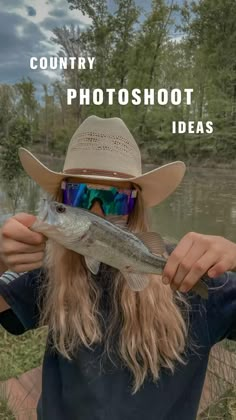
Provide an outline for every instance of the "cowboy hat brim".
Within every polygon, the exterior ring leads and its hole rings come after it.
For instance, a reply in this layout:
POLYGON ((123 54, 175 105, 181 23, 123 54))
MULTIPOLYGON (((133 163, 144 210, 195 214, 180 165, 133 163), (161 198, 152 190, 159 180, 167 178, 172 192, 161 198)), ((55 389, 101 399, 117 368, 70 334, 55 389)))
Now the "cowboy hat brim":
POLYGON ((137 185, 141 188, 143 200, 146 207, 152 207, 158 204, 167 198, 172 193, 173 193, 180 183, 185 173, 186 167, 183 162, 179 161, 164 165, 160 167, 139 176, 130 178, 120 178, 96 175, 69 174, 64 172, 56 172, 49 169, 43 164, 30 152, 24 148, 19 148, 19 158, 26 173, 46 192, 53 195, 59 190, 62 180, 69 177, 84 181, 112 181, 112 183, 130 182, 137 185))

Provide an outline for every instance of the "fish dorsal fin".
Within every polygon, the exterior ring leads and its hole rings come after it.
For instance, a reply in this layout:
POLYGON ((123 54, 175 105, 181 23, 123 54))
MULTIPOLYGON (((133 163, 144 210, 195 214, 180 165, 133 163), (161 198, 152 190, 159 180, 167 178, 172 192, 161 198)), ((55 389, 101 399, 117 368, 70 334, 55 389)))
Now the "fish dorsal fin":
POLYGON ((85 260, 87 267, 90 271, 92 273, 95 275, 97 275, 99 270, 100 264, 101 263, 92 257, 85 256, 85 260))
POLYGON ((140 291, 144 289, 148 286, 150 280, 149 275, 141 273, 132 272, 122 271, 122 274, 127 282, 128 285, 131 290, 136 291, 140 291))
POLYGON ((164 241, 160 234, 159 234, 155 232, 138 232, 140 233, 135 233, 135 234, 148 248, 153 254, 162 256, 166 256, 168 255, 166 249, 164 241))

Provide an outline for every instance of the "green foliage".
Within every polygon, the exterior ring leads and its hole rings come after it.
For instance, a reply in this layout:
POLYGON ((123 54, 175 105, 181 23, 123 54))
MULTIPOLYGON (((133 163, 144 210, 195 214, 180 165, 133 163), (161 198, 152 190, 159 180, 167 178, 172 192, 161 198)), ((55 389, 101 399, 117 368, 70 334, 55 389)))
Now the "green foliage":
POLYGON ((49 147, 50 152, 59 156, 65 156, 68 146, 68 139, 71 137, 73 133, 69 131, 69 129, 64 127, 62 129, 55 131, 53 140, 52 141, 50 144, 50 149, 49 147))
POLYGON ((0 173, 3 187, 10 201, 13 214, 15 212, 20 201, 24 187, 24 172, 22 167, 19 161, 18 152, 19 147, 24 146, 28 146, 31 141, 30 124, 25 120, 19 117, 12 121, 9 127, 9 132, 7 137, 3 137, 1 144, 0 173))
POLYGON ((198 416, 198 420, 212 419, 229 420, 235 420, 236 412, 236 388, 232 388, 231 390, 227 392, 218 399, 214 404, 210 405, 210 407, 198 416))
MULTIPOLYGON (((33 331, 29 331, 21 336, 15 336, 8 333, 0 326, 0 382, 10 378, 19 376, 28 371, 41 365, 42 363, 47 334, 47 328, 41 328, 33 331)), ((6 389, 3 383, 0 386, 0 420, 14 420, 15 417, 8 406, 8 396, 6 393, 6 389)), ((25 414, 25 419, 32 419, 31 412, 29 409, 29 413, 25 414)), ((15 407, 18 407, 17 403, 15 407)))
POLYGON ((14 105, 15 99, 15 94, 14 89, 12 86, 4 85, 0 85, 0 145, 1 143, 3 138, 8 136, 9 126, 10 123, 15 114, 15 109, 14 105))
POLYGON ((35 98, 36 89, 33 83, 29 78, 26 80, 23 78, 21 82, 16 84, 15 88, 17 95, 18 100, 17 103, 18 114, 22 116, 22 118, 26 119, 29 123, 33 123, 36 110, 37 110, 38 104, 36 99, 35 98))
POLYGON ((66 57, 77 56, 94 56, 96 60, 94 70, 67 69, 63 73, 63 81, 59 81, 50 86, 43 86, 44 94, 41 105, 36 100, 34 83, 29 79, 24 79, 12 87, 0 85, 0 145, 9 141, 13 158, 6 163, 12 175, 15 169, 16 155, 12 151, 18 142, 10 132, 13 122, 20 117, 30 124, 30 135, 33 146, 43 153, 63 155, 73 132, 86 117, 93 114, 103 117, 121 116, 131 130, 142 149, 146 161, 162 161, 176 158, 194 162, 205 160, 227 161, 235 158, 236 113, 236 0, 210 0, 185 2, 183 6, 177 6, 175 0, 152 0, 150 11, 143 15, 135 0, 115 0, 112 14, 107 0, 68 0, 68 6, 90 17, 91 23, 84 30, 74 25, 55 28, 53 41, 58 47, 58 54, 66 57), (183 100, 180 106, 159 106, 129 105, 124 107, 120 106, 115 98, 113 106, 108 106, 106 102, 100 106, 82 106, 75 100, 70 107, 66 103, 66 92, 68 88, 87 88, 91 90, 96 88, 135 89, 165 88, 169 91, 176 87, 180 89, 194 88, 193 103, 188 107, 183 100), (202 134, 172 134, 172 121, 214 121, 214 135, 202 134))
POLYGON ((14 376, 18 376, 29 370, 39 366, 42 362, 43 355, 46 341, 47 329, 43 328, 28 332, 20 336, 14 336, 9 334, 0 326, 0 367, 1 365, 0 374, 0 381, 4 381, 14 376))
POLYGON ((0 397, 0 420, 15 420, 15 417, 9 408, 7 402, 9 400, 0 397))
POLYGON ((6 181, 11 181, 18 177, 22 174, 23 170, 19 163, 18 152, 19 147, 25 147, 29 145, 31 141, 30 128, 30 124, 25 120, 19 117, 12 122, 9 128, 9 132, 8 137, 3 138, 1 144, 2 148, 1 153, 1 177, 6 181))

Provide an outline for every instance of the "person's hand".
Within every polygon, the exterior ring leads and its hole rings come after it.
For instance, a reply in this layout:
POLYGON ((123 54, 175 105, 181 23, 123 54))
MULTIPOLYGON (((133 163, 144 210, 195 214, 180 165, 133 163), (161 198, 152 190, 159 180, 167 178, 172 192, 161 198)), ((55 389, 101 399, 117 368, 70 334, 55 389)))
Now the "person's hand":
POLYGON ((191 232, 184 236, 169 257, 163 273, 162 279, 164 284, 170 284, 173 290, 179 290, 182 292, 188 292, 200 279, 206 273, 210 278, 214 278, 222 274, 226 271, 234 270, 236 266, 236 244, 222 237, 206 235, 191 232))
POLYGON ((30 230, 29 227, 33 224, 36 219, 36 217, 32 215, 24 213, 20 213, 10 218, 5 222, 0 231, 0 254, 1 266, 5 268, 13 271, 18 273, 33 270, 42 266, 44 256, 45 244, 46 238, 41 234, 30 230))

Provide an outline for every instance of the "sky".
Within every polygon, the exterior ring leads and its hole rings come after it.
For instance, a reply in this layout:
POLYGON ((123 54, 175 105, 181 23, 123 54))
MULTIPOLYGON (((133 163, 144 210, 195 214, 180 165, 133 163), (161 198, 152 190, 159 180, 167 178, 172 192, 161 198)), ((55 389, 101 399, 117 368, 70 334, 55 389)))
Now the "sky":
POLYGON ((90 23, 89 18, 76 10, 71 11, 66 0, 0 0, 0 83, 12 84, 20 81, 24 77, 31 77, 36 84, 46 83, 50 83, 56 76, 54 71, 49 72, 45 70, 34 71, 30 69, 29 61, 32 56, 40 57, 45 56, 55 55, 59 48, 49 40, 53 36, 52 29, 59 26, 74 24, 80 25, 81 29, 90 23))
MULTIPOLYGON (((70 10, 67 0, 0 0, 0 84, 13 84, 18 82, 23 78, 30 77, 37 86, 54 81, 59 75, 55 71, 39 70, 31 70, 29 65, 30 57, 34 56, 39 57, 54 55, 58 52, 58 47, 49 39, 53 36, 52 29, 56 27, 73 24, 79 25, 81 29, 85 28, 90 23, 90 19, 77 10, 70 10)), ((152 1, 135 0, 139 6, 145 6, 148 11, 152 1)), ((114 7, 113 0, 109 0, 111 11, 114 7)))

